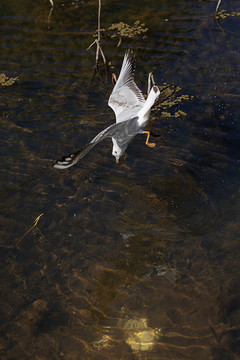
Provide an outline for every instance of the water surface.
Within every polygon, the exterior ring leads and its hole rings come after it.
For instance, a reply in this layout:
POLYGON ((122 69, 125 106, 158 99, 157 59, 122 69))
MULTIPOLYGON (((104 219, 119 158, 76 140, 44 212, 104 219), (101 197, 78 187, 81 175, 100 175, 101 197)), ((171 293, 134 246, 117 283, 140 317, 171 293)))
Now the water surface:
MULTIPOLYGON (((131 24, 138 20, 149 29, 146 35, 133 39, 122 38, 121 46, 117 48, 118 38, 112 38, 106 33, 101 43, 108 62, 109 72, 102 65, 94 78, 95 49, 86 50, 93 40, 93 33, 97 27, 97 1, 56 2, 52 14, 49 2, 9 1, 0 6, 2 43, 1 72, 9 78, 19 78, 10 86, 1 86, 0 104, 1 108, 1 215, 1 293, 0 297, 1 325, 0 345, 1 359, 236 359, 240 356, 239 337, 240 306, 239 279, 239 144, 239 75, 240 21, 238 17, 220 20, 221 28, 214 17, 216 1, 114 1, 107 1, 102 4, 102 28, 121 21, 131 24), (137 62, 136 83, 146 93, 148 72, 154 71, 155 79, 160 86, 165 83, 182 88, 179 94, 188 95, 185 100, 169 109, 156 108, 153 113, 156 148, 150 149, 144 145, 145 139, 140 135, 131 143, 119 165, 115 164, 111 152, 111 141, 105 141, 92 150, 79 164, 65 171, 57 171, 51 167, 54 160, 82 147, 100 131, 114 122, 114 115, 106 103, 112 88, 111 73, 119 71, 124 53, 129 47, 135 50, 137 62), (170 110, 172 116, 164 117, 162 112, 170 110), (178 111, 183 112, 177 117, 173 116, 178 111)), ((225 5, 228 11, 239 11, 237 0, 225 5)))

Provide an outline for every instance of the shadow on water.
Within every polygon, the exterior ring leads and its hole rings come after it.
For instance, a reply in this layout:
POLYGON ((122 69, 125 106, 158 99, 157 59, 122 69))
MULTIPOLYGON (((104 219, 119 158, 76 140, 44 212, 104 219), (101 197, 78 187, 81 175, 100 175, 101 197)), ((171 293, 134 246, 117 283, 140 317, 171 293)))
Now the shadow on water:
MULTIPOLYGON (((25 1, 1 5, 1 28, 4 51, 1 60, 1 72, 9 78, 20 78, 8 86, 2 83, 0 96, 1 114, 1 194, 0 234, 1 280, 0 312, 1 316, 0 349, 1 359, 201 359, 238 359, 240 354, 239 303, 239 190, 239 38, 221 32, 214 18, 215 2, 158 1, 140 2, 137 18, 135 2, 123 5, 119 2, 102 4, 102 25, 106 28, 121 21, 132 24, 139 19, 149 29, 146 36, 133 39, 123 38, 120 48, 116 47, 118 39, 104 34, 103 45, 111 72, 118 72, 125 49, 134 48, 137 55, 136 83, 145 90, 147 75, 153 69, 157 82, 180 86, 184 101, 174 103, 171 108, 156 108, 153 114, 156 148, 146 148, 140 134, 130 145, 120 164, 116 165, 111 154, 111 142, 107 141, 94 148, 79 164, 65 171, 57 171, 50 166, 55 159, 82 147, 115 118, 106 101, 112 89, 111 79, 97 76, 91 85, 94 68, 94 51, 84 51, 92 41, 92 32, 96 26, 96 3, 91 1, 57 3, 48 22, 50 5, 25 1)), ((234 25, 228 21, 237 32, 239 23, 236 18, 234 25)))

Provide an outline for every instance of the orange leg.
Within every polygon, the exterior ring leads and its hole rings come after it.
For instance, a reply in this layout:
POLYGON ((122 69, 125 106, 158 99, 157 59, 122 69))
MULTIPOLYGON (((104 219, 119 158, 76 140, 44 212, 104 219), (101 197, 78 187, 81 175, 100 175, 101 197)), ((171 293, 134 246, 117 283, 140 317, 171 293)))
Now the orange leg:
POLYGON ((147 134, 147 138, 145 144, 150 147, 154 147, 157 145, 154 143, 149 143, 150 131, 145 131, 143 132, 147 134))

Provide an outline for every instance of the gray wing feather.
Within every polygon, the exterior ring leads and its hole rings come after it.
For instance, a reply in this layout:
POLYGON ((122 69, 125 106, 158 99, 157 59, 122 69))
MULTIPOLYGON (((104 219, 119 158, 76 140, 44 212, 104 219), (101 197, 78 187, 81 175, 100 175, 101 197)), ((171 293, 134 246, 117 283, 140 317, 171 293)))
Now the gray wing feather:
POLYGON ((124 122, 120 123, 113 124, 99 133, 99 134, 95 136, 93 140, 89 143, 82 149, 74 153, 69 154, 69 155, 64 157, 60 160, 56 161, 56 162, 53 166, 54 168, 59 169, 65 169, 70 167, 74 165, 75 164, 87 154, 93 147, 101 141, 105 139, 110 137, 114 137, 118 138, 124 132, 125 134, 128 133, 127 128, 130 123, 134 121, 136 123, 136 118, 132 119, 130 119, 124 122))

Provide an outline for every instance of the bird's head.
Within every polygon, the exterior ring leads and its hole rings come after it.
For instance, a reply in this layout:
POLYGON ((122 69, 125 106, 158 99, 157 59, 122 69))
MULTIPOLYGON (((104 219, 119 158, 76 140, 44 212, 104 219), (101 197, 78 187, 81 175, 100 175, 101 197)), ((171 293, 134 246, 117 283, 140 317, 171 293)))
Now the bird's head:
POLYGON ((112 154, 115 158, 116 159, 116 163, 119 163, 119 159, 123 154, 126 148, 125 147, 123 148, 120 147, 114 138, 112 138, 113 143, 112 154))

